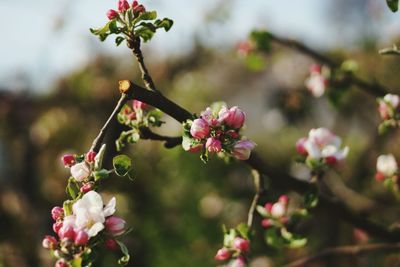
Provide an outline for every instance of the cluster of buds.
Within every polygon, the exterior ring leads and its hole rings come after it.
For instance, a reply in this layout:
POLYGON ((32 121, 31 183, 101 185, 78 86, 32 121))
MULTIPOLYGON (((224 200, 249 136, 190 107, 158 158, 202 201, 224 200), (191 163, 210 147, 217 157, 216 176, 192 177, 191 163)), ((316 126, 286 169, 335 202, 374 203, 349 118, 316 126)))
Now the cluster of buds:
POLYGON ((375 179, 379 182, 384 182, 385 186, 390 187, 397 190, 398 188, 399 179, 399 175, 398 164, 395 158, 392 154, 387 154, 389 155, 381 155, 377 158, 377 162, 376 167, 377 171, 375 175, 375 179))
POLYGON ((164 123, 161 119, 162 115, 163 115, 161 111, 150 106, 143 102, 137 100, 133 100, 130 104, 126 104, 121 110, 117 116, 118 121, 122 124, 127 126, 131 129, 121 132, 120 137, 116 141, 116 146, 118 151, 125 146, 125 143, 129 143, 133 144, 139 141, 141 132, 141 128, 156 127, 160 127, 164 123))
POLYGON ((342 143, 341 139, 326 128, 318 128, 316 129, 311 129, 308 136, 303 138, 299 139, 296 144, 296 149, 299 154, 304 158, 302 159, 312 171, 318 171, 328 166, 332 166, 343 160, 347 157, 349 150, 348 146, 341 148, 342 143))
POLYGON ((119 0, 118 3, 118 11, 117 11, 113 9, 108 10, 107 15, 108 19, 112 20, 118 18, 125 16, 125 13, 129 11, 131 12, 133 16, 137 17, 141 13, 146 11, 145 7, 142 5, 137 2, 139 1, 133 1, 131 5, 125 0, 119 0))
POLYGON ((253 43, 249 40, 244 40, 246 41, 240 41, 236 46, 236 50, 239 57, 247 57, 250 53, 254 51, 255 48, 253 43))
POLYGON ((310 66, 309 77, 306 79, 305 84, 306 87, 314 97, 321 97, 325 92, 328 86, 328 82, 330 75, 329 69, 327 67, 316 64, 314 64, 310 66))
POLYGON ((391 94, 387 94, 382 98, 378 98, 378 110, 381 117, 383 121, 382 122, 379 127, 380 131, 381 132, 385 132, 388 128, 397 127, 398 127, 400 118, 400 97, 397 95, 391 94))
POLYGON ((96 29, 91 29, 91 32, 99 37, 101 41, 104 41, 109 35, 114 34, 118 35, 115 41, 118 47, 124 40, 127 40, 128 45, 131 49, 136 45, 141 45, 136 42, 139 37, 146 42, 152 38, 157 29, 164 28, 166 32, 172 27, 173 21, 167 18, 161 20, 157 18, 157 11, 147 11, 145 7, 134 0, 131 5, 127 0, 118 0, 117 10, 113 9, 108 10, 106 14, 109 20, 102 28, 96 29))
POLYGON ((250 249, 250 242, 248 238, 247 230, 241 231, 236 230, 238 229, 230 229, 230 232, 225 232, 224 239, 224 246, 218 250, 214 258, 218 261, 230 261, 228 266, 237 267, 244 267, 246 264, 246 255, 250 249))
POLYGON ((125 226, 126 224, 124 220, 114 215, 116 202, 114 197, 104 207, 102 197, 94 190, 84 194, 82 198, 73 203, 69 202, 64 203, 64 208, 60 207, 54 207, 50 213, 54 221, 53 230, 57 237, 46 235, 42 243, 43 247, 52 251, 55 256, 58 260, 55 267, 67 266, 75 260, 91 253, 95 247, 101 244, 110 249, 115 249, 117 244, 115 238, 121 235, 126 231, 125 226))
POLYGON ((289 198, 285 195, 281 195, 276 203, 272 203, 268 202, 263 206, 257 206, 257 212, 264 218, 261 222, 262 227, 266 230, 266 237, 265 239, 268 244, 275 247, 280 247, 284 246, 294 248, 300 247, 305 245, 307 241, 306 239, 297 235, 293 233, 289 232, 288 228, 289 224, 292 224, 298 220, 299 218, 307 216, 307 211, 304 209, 299 209, 294 211, 289 215, 288 210, 289 198))
POLYGON ((185 151, 194 152, 202 152, 201 159, 206 163, 209 154, 218 153, 230 155, 240 160, 247 160, 250 156, 251 151, 253 150, 256 144, 252 141, 246 139, 239 134, 244 124, 246 116, 244 112, 236 106, 228 109, 225 105, 213 105, 211 109, 209 106, 205 111, 202 111, 200 117, 193 120, 189 120, 184 123, 184 132, 182 145, 185 151))

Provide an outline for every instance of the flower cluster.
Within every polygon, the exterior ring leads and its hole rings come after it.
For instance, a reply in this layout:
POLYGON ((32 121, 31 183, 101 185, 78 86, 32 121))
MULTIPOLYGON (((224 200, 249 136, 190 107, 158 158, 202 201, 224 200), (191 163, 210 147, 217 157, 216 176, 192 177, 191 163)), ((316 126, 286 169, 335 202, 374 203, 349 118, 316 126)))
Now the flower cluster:
POLYGON ((241 267, 245 266, 246 262, 245 256, 249 252, 250 248, 250 242, 248 236, 248 229, 244 224, 240 224, 236 229, 230 229, 230 232, 225 231, 224 240, 224 244, 222 248, 218 250, 214 258, 218 261, 230 261, 228 266, 241 267))
POLYGON ((303 138, 299 139, 296 144, 296 149, 299 154, 304 157, 304 161, 313 171, 317 171, 322 169, 328 166, 334 165, 346 158, 349 151, 348 147, 341 148, 342 143, 341 139, 326 128, 319 128, 315 129, 311 129, 308 136, 303 138))
POLYGON ((327 68, 317 64, 313 64, 310 68, 310 74, 308 78, 306 79, 305 84, 306 87, 314 97, 321 97, 325 92, 328 86, 329 72, 327 68))
POLYGON ((267 203, 263 206, 257 206, 257 210, 262 217, 264 218, 261 223, 263 228, 266 229, 265 238, 266 242, 270 245, 276 247, 286 247, 295 248, 300 247, 306 245, 307 239, 296 234, 289 232, 288 227, 289 225, 294 224, 301 218, 307 216, 307 212, 305 209, 301 209, 294 211, 290 214, 288 212, 288 206, 289 198, 285 195, 281 195, 276 203, 267 203))
POLYGON ((107 178, 110 173, 114 172, 118 175, 123 176, 127 175, 131 167, 130 159, 123 155, 119 155, 113 159, 114 170, 110 170, 102 169, 102 159, 105 149, 104 145, 100 150, 98 154, 93 151, 88 152, 86 155, 75 155, 67 154, 62 157, 62 161, 65 167, 70 168, 71 177, 68 181, 67 192, 72 199, 63 202, 63 207, 54 207, 50 213, 54 221, 53 226, 54 236, 47 235, 43 240, 42 244, 44 248, 51 250, 53 255, 58 259, 55 267, 72 266, 89 266, 92 262, 93 258, 91 255, 95 249, 101 246, 114 250, 120 247, 124 255, 118 262, 122 265, 128 264, 129 259, 129 255, 124 244, 116 240, 116 237, 120 236, 126 232, 126 224, 124 220, 114 215, 116 208, 116 201, 114 197, 105 205, 101 196, 95 190, 101 180, 107 178))
POLYGON ((397 127, 399 125, 400 115, 400 97, 397 95, 391 94, 387 94, 382 98, 378 98, 378 110, 381 117, 383 121, 379 126, 380 132, 384 132, 389 128, 393 127, 397 127))
POLYGON ((121 132, 120 137, 116 141, 116 146, 119 152, 124 145, 125 147, 125 143, 135 143, 139 141, 142 127, 146 128, 151 127, 158 127, 162 125, 163 121, 161 121, 162 113, 160 110, 153 108, 145 103, 137 100, 133 100, 128 106, 128 104, 123 107, 117 116, 118 121, 122 124, 127 126, 131 129, 121 132))
POLYGON ((375 175, 375 179, 379 182, 383 182, 386 186, 396 190, 398 189, 399 178, 398 174, 399 176, 398 164, 395 158, 392 154, 387 154, 389 155, 381 155, 377 158, 377 162, 376 167, 377 171, 375 175))
POLYGON ((101 41, 104 41, 109 35, 114 34, 118 35, 115 41, 118 46, 126 39, 129 43, 136 38, 134 37, 139 37, 146 42, 152 38, 157 29, 164 28, 166 32, 172 27, 173 21, 167 18, 161 20, 157 19, 157 15, 156 11, 147 11, 145 7, 137 1, 133 1, 131 5, 127 0, 119 0, 117 6, 117 10, 112 9, 108 10, 106 14, 109 20, 107 24, 101 28, 97 29, 91 29, 91 32, 99 37, 101 41))
POLYGON ((246 139, 240 135, 240 131, 244 124, 246 116, 244 112, 236 106, 228 109, 224 104, 215 104, 201 112, 200 118, 188 121, 184 123, 184 129, 182 145, 185 151, 194 152, 202 152, 201 159, 207 163, 209 154, 218 153, 232 156, 240 160, 247 160, 250 156, 251 151, 253 150, 256 144, 252 141, 246 139))

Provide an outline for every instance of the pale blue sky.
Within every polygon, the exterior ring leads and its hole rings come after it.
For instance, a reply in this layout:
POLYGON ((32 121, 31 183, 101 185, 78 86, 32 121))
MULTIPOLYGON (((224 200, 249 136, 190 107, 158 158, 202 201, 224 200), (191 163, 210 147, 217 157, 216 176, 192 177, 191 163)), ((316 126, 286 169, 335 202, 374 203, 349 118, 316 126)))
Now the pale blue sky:
MULTIPOLYGON (((3 35, 0 44, 0 88, 22 88, 27 85, 34 87, 39 91, 47 89, 56 78, 70 71, 94 57, 98 53, 109 53, 122 54, 127 52, 124 47, 115 48, 112 39, 105 43, 101 43, 87 31, 91 27, 100 26, 106 22, 105 12, 110 8, 115 8, 117 0, 0 0, 0 7, 1 12, 0 23, 3 35), (63 17, 67 18, 62 28, 55 30, 57 24, 63 17)), ((192 42, 194 34, 202 36, 208 35, 209 43, 216 46, 228 44, 232 45, 238 40, 244 38, 253 27, 266 27, 282 35, 298 38, 316 47, 323 48, 347 45, 347 41, 340 37, 340 32, 330 27, 324 18, 324 14, 320 12, 328 1, 312 0, 299 0, 285 1, 277 0, 229 1, 203 0, 196 1, 174 0, 141 0, 149 10, 156 9, 160 16, 166 16, 171 18, 175 21, 175 25, 168 34, 164 33, 157 34, 150 44, 152 51, 161 57, 171 53, 178 53, 188 48, 192 42), (218 24, 208 29, 200 29, 203 22, 209 13, 217 6, 219 2, 230 3, 233 7, 227 22, 222 25, 218 24)), ((394 15, 384 9, 384 14, 387 19, 387 25, 382 34, 384 41, 400 30, 400 15, 394 15)))

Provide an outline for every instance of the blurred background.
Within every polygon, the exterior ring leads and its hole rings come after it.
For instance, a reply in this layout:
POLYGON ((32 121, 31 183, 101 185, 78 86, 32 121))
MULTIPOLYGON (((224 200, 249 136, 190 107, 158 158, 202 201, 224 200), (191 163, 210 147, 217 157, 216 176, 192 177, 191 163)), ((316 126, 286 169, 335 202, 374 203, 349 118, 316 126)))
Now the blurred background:
MULTIPOLYGON (((143 46, 145 59, 157 85, 165 95, 197 114, 212 102, 222 100, 245 109, 248 117, 244 134, 258 143, 257 150, 264 159, 302 179, 308 176, 307 170, 292 162, 295 155, 294 143, 312 128, 324 126, 330 128, 342 137, 351 150, 347 163, 339 172, 328 173, 327 181, 341 198, 352 201, 354 209, 374 211, 378 222, 389 224, 397 220, 396 197, 373 180, 377 155, 387 153, 400 154, 396 149, 400 142, 394 133, 378 139, 377 128, 379 121, 374 98, 360 90, 351 88, 335 103, 326 97, 314 99, 303 86, 313 59, 274 44, 270 52, 250 61, 237 53, 236 46, 255 28, 268 29, 280 36, 294 38, 339 60, 354 59, 359 65, 358 75, 370 81, 377 80, 398 93, 399 59, 379 56, 377 51, 399 41, 400 14, 390 12, 383 0, 370 0, 224 1, 142 0, 148 10, 157 10, 160 17, 169 17, 176 22, 169 33, 158 32, 150 43, 143 46), (354 190, 376 201, 377 205, 357 195, 354 190)), ((117 6, 114 0, 56 0, 18 1, 0 0, 0 23, 3 34, 0 53, 0 267, 20 267, 53 266, 49 252, 41 248, 42 235, 52 233, 50 209, 66 199, 65 188, 68 172, 58 159, 66 152, 85 153, 118 99, 117 80, 130 79, 140 83, 140 74, 129 50, 123 44, 116 49, 112 38, 103 43, 89 33, 89 27, 100 27, 107 19, 104 12, 117 6)), ((123 152, 133 156, 136 175, 134 182, 115 177, 107 181, 102 192, 107 199, 116 194, 118 212, 134 230, 125 240, 133 255, 129 266, 216 266, 213 256, 222 243, 221 224, 231 227, 245 221, 254 191, 249 169, 240 163, 227 165, 215 158, 205 166, 196 155, 188 155, 179 147, 167 150, 158 142, 141 141, 123 152)), ((366 237, 350 225, 337 220, 329 211, 322 212, 299 226, 298 230, 309 238, 309 245, 303 249, 278 251, 265 246, 261 239, 253 243, 251 267, 278 266, 326 247, 364 242, 366 237)), ((338 257, 315 263, 311 266, 399 266, 400 260, 396 255, 369 255, 361 257, 338 257)), ((180 125, 166 116, 166 123, 158 132, 174 136, 180 134, 180 125)), ((114 266, 115 256, 107 252, 98 266, 114 266)), ((265 200, 275 200, 282 192, 269 188, 265 200)), ((294 207, 301 202, 301 197, 289 192, 294 207)))

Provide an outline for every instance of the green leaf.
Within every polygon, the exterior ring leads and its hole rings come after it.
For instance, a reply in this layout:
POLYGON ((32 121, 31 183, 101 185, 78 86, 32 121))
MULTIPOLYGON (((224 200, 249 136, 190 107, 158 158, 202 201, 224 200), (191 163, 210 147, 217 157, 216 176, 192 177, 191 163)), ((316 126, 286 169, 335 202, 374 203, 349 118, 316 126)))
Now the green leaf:
POLYGON ((135 130, 136 131, 132 131, 132 132, 127 138, 127 142, 131 143, 134 144, 132 143, 137 143, 140 139, 140 134, 135 130))
POLYGON ((392 12, 397 12, 398 10, 399 0, 386 0, 388 6, 392 12))
POLYGON ((164 29, 167 33, 173 25, 173 21, 172 20, 168 18, 163 18, 165 19, 155 21, 155 26, 158 28, 164 28, 164 29))
POLYGON ((128 173, 131 169, 132 165, 132 161, 131 160, 128 156, 124 155, 119 155, 113 158, 113 165, 115 169, 115 173, 120 176, 124 176, 128 174, 128 173))
POLYGON ((70 266, 73 267, 82 267, 82 258, 80 257, 76 258, 75 258, 70 262, 70 266))
POLYGON ((249 239, 249 229, 247 225, 248 224, 242 223, 240 223, 236 228, 236 229, 240 235, 242 237, 246 239, 249 239))
POLYGON ((246 65, 250 70, 255 71, 260 71, 264 69, 266 64, 264 59, 259 55, 258 54, 250 53, 246 58, 246 62, 245 60, 246 65))
POLYGON ((273 247, 278 248, 282 248, 284 245, 284 241, 280 234, 276 228, 269 228, 265 233, 265 240, 267 244, 273 247))
POLYGON ((66 200, 65 202, 64 200, 63 207, 65 215, 66 216, 72 215, 72 206, 74 203, 74 201, 68 200, 66 200))
POLYGON ((109 175, 109 171, 105 169, 101 169, 103 170, 95 171, 94 170, 93 174, 95 181, 101 180, 107 178, 108 178, 109 175))
POLYGON ((150 26, 143 26, 135 30, 135 35, 140 36, 143 40, 145 42, 149 41, 153 37, 155 32, 155 28, 154 28, 150 26))
POLYGON ((120 36, 118 36, 115 40, 117 46, 118 46, 126 39, 124 37, 120 36))
POLYGON ((141 13, 137 19, 136 18, 135 23, 137 23, 141 21, 148 20, 153 20, 157 18, 157 12, 155 11, 148 11, 150 12, 145 12, 141 13))
POLYGON ((103 35, 109 32, 110 29, 110 25, 114 25, 112 26, 111 27, 114 27, 116 25, 116 21, 114 20, 110 20, 106 25, 101 28, 97 29, 90 28, 91 33, 93 33, 95 35, 103 35))
POLYGON ((116 241, 117 243, 120 247, 121 251, 123 254, 123 255, 118 261, 118 265, 119 263, 122 267, 123 266, 127 265, 130 259, 130 257, 129 252, 127 248, 122 242, 118 241, 116 241))
POLYGON ((268 217, 269 215, 268 211, 262 206, 258 205, 256 207, 257 212, 263 217, 268 217))
POLYGON ((76 199, 80 191, 80 188, 78 184, 74 178, 72 177, 70 177, 68 181, 68 186, 67 184, 66 192, 72 199, 76 199))
POLYGON ((270 34, 266 31, 260 30, 255 30, 250 33, 250 37, 252 41, 254 41, 255 44, 257 49, 260 51, 265 52, 269 52, 271 48, 270 38, 270 34))
POLYGON ((315 208, 318 204, 318 194, 317 190, 313 190, 308 192, 307 192, 304 197, 304 201, 306 208, 315 208))

